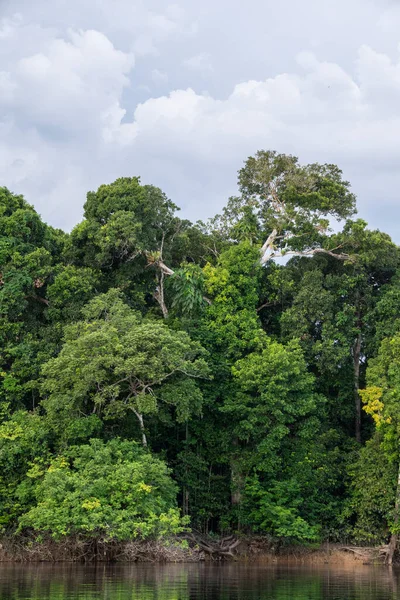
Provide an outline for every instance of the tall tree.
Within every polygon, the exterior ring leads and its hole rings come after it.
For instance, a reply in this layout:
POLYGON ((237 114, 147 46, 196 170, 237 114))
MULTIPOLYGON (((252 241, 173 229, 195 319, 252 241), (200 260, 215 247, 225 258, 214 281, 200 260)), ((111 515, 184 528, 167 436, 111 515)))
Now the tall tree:
POLYGON ((328 237, 331 219, 340 220, 351 217, 355 212, 355 196, 350 191, 350 184, 342 179, 342 173, 337 166, 329 164, 322 165, 316 164, 301 166, 296 157, 271 151, 258 151, 255 156, 248 158, 238 177, 240 196, 231 198, 222 214, 211 222, 211 226, 224 232, 228 238, 239 239, 249 239, 261 244, 260 261, 263 265, 272 258, 290 254, 313 255, 319 253, 325 253, 342 260, 351 258, 342 249, 342 245, 332 246, 328 237))
POLYGON ((183 331, 172 331, 161 322, 144 319, 123 302, 118 291, 112 289, 106 294, 95 297, 83 310, 84 320, 67 327, 65 331, 65 342, 59 355, 44 365, 43 370, 44 380, 43 389, 49 396, 43 403, 49 415, 56 423, 60 413, 65 415, 64 426, 72 416, 82 413, 88 416, 92 413, 102 414, 110 418, 121 418, 131 410, 138 420, 143 446, 147 445, 145 415, 158 413, 160 401, 175 407, 177 419, 184 421, 201 410, 201 393, 194 380, 208 376, 208 368, 203 356, 205 351, 183 331))
POLYGON ((103 291, 112 287, 119 287, 129 291, 132 300, 138 308, 143 309, 150 298, 158 304, 164 317, 168 317, 168 308, 165 296, 165 278, 173 274, 175 269, 185 260, 196 260, 204 250, 199 242, 204 237, 199 228, 194 228, 189 221, 179 219, 176 215, 178 208, 160 189, 150 185, 141 185, 139 177, 120 178, 111 184, 100 186, 96 192, 89 192, 84 207, 84 220, 72 230, 66 253, 67 257, 77 265, 100 269, 103 275, 103 291))

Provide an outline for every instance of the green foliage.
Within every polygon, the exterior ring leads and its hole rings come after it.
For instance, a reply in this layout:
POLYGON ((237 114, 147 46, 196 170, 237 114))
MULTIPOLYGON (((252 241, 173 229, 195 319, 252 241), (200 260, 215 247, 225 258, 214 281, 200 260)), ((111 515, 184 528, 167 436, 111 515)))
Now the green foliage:
POLYGON ((71 448, 68 452, 53 459, 37 486, 36 494, 37 504, 19 519, 20 528, 31 527, 36 531, 49 533, 56 539, 68 535, 77 535, 88 538, 101 538, 107 540, 123 540, 164 536, 178 533, 185 528, 176 506, 176 487, 171 478, 164 462, 140 450, 134 442, 115 439, 105 444, 100 440, 92 439, 89 444, 71 448))
POLYGON ((124 177, 88 193, 83 220, 67 235, 46 225, 24 198, 0 187, 0 527, 7 532, 28 527, 60 538, 67 535, 114 540, 167 535, 183 528, 176 500, 194 527, 216 534, 231 531, 261 533, 298 544, 347 537, 366 543, 380 542, 399 530, 400 487, 395 488, 400 460, 400 374, 399 250, 385 233, 368 229, 364 220, 354 220, 355 198, 336 165, 301 165, 295 157, 263 150, 247 160, 239 173, 239 192, 208 225, 178 219, 177 208, 158 187, 141 184, 139 177, 124 177), (291 260, 279 265, 272 258, 278 255, 295 255, 291 260), (331 221, 345 221, 341 229, 332 234, 331 221), (365 411, 359 417, 361 397, 365 411))
POLYGON ((367 387, 362 392, 362 398, 365 405, 364 409, 374 420, 376 427, 383 437, 383 448, 389 460, 399 463, 400 412, 400 333, 391 338, 385 338, 380 347, 377 357, 371 360, 367 373, 367 387))
POLYGON ((226 405, 225 410, 229 411, 237 424, 237 433, 240 439, 248 440, 255 436, 260 438, 263 444, 275 443, 274 437, 278 438, 289 433, 289 427, 301 418, 311 413, 315 409, 316 399, 313 389, 313 377, 307 371, 305 362, 300 348, 296 342, 292 342, 286 347, 279 343, 266 339, 261 350, 250 354, 236 363, 233 368, 233 374, 238 384, 239 394, 231 404, 226 405))
POLYGON ((180 269, 175 270, 174 274, 169 278, 168 283, 171 293, 172 298, 171 307, 176 310, 181 314, 187 316, 195 316, 199 314, 205 306, 207 302, 204 297, 204 275, 200 267, 192 263, 182 265, 180 269))
POLYGON ((276 482, 267 490, 258 481, 257 477, 254 477, 246 484, 243 511, 247 519, 255 531, 263 533, 267 532, 274 536, 290 541, 307 542, 319 540, 319 527, 311 525, 298 514, 298 507, 302 501, 300 490, 296 483, 291 481, 281 482, 276 482))
POLYGON ((341 171, 335 165, 327 164, 323 165, 315 164, 300 166, 297 157, 270 151, 258 151, 254 157, 249 157, 240 171, 238 179, 240 196, 231 198, 221 216, 212 222, 212 227, 219 229, 227 236, 234 239, 263 242, 275 230, 274 249, 279 249, 284 253, 312 248, 316 245, 324 245, 324 237, 329 228, 330 218, 344 219, 353 215, 355 211, 355 196, 349 191, 350 183, 343 181, 341 171))
POLYGON ((363 463, 363 476, 370 480, 375 478, 377 468, 380 472, 381 481, 370 488, 377 502, 380 501, 380 506, 372 508, 370 502, 366 502, 362 495, 359 482, 360 478, 359 472, 355 472, 354 482, 355 498, 360 497, 364 500, 357 509, 358 517, 356 533, 364 538, 369 535, 377 537, 389 532, 399 534, 400 455, 399 451, 400 433, 400 368, 400 334, 396 334, 393 338, 385 338, 380 346, 378 355, 371 360, 367 372, 367 388, 361 392, 365 412, 373 418, 376 429, 375 445, 372 441, 365 449, 365 459, 363 463), (378 454, 373 461, 369 458, 372 451, 378 454), (377 511, 381 519, 377 519, 377 511))
POLYGON ((382 438, 380 434, 376 434, 360 451, 359 455, 349 466, 351 481, 351 492, 344 508, 343 516, 346 522, 350 523, 349 532, 358 543, 378 544, 386 541, 389 531, 389 524, 391 520, 394 506, 395 488, 397 471, 396 464, 389 461, 382 447, 382 438))
POLYGON ((81 310, 86 303, 91 299, 95 292, 100 278, 99 273, 89 268, 77 267, 72 265, 68 265, 59 269, 50 285, 48 287, 47 294, 49 302, 48 316, 54 323, 67 323, 78 320, 81 315, 81 310))
POLYGON ((203 356, 204 352, 199 344, 191 340, 185 331, 171 331, 163 322, 145 319, 123 302, 118 291, 112 289, 106 294, 97 296, 87 304, 83 310, 84 320, 69 326, 65 329, 65 343, 59 355, 43 366, 43 388, 48 397, 43 403, 56 428, 68 435, 71 416, 101 414, 108 418, 121 419, 131 410, 141 421, 142 415, 157 414, 161 402, 175 408, 177 421, 185 421, 193 414, 199 414, 201 407, 201 394, 193 383, 187 382, 188 378, 203 378, 208 376, 208 368, 203 356))
POLYGON ((22 196, 15 196, 5 188, 0 188, 0 401, 9 402, 15 410, 24 407, 34 408, 38 395, 36 391, 41 362, 54 351, 54 335, 47 336, 46 317, 48 304, 47 289, 53 275, 65 237, 62 232, 54 230, 42 222, 39 216, 30 205, 26 203, 22 196))
POLYGON ((44 419, 36 413, 29 413, 21 410, 10 414, 5 405, 0 416, 0 531, 4 531, 14 526, 19 515, 30 506, 34 498, 34 485, 28 474, 31 469, 38 469, 50 459, 51 434, 44 419))
POLYGON ((263 335, 256 312, 258 297, 259 280, 261 276, 261 268, 257 263, 258 251, 247 242, 232 247, 222 253, 219 258, 216 266, 208 264, 204 267, 206 295, 211 299, 211 305, 208 309, 205 318, 207 333, 209 342, 220 349, 231 357, 240 356, 242 351, 248 351, 257 346, 263 335))

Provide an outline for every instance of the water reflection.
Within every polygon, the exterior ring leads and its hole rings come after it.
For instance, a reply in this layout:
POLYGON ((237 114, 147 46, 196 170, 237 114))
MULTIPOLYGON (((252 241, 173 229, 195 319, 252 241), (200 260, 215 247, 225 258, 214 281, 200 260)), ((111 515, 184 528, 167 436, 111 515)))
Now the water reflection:
POLYGON ((398 598, 398 584, 399 572, 381 567, 355 567, 351 569, 292 567, 235 564, 217 565, 119 565, 111 568, 104 565, 85 567, 71 565, 53 566, 45 564, 29 565, 2 564, 0 568, 0 600, 185 600, 290 600, 389 600, 398 598))

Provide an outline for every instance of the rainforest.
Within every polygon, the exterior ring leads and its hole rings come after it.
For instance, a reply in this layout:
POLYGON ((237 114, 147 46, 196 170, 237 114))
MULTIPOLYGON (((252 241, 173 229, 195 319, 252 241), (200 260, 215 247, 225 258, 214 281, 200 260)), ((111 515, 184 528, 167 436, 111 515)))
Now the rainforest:
POLYGON ((189 530, 208 536, 266 536, 278 544, 315 544, 326 541, 372 546, 386 544, 390 563, 396 554, 400 527, 400 250, 390 237, 357 217, 356 199, 338 166, 330 164, 301 164, 296 157, 263 150, 248 158, 239 171, 237 195, 228 199, 224 208, 206 222, 193 223, 179 217, 179 208, 157 187, 142 184, 139 177, 124 177, 87 193, 83 220, 68 233, 45 224, 27 199, 0 187, 0 536, 5 540, 61 544, 76 539, 87 543, 182 539, 189 530))

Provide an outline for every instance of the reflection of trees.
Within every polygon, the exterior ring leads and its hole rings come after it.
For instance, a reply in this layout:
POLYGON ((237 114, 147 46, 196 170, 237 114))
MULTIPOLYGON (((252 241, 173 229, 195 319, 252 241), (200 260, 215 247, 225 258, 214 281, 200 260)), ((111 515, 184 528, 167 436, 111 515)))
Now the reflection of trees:
POLYGON ((237 564, 117 565, 113 567, 102 565, 83 567, 72 565, 16 565, 2 564, 0 568, 0 600, 70 600, 74 599, 95 600, 269 600, 346 600, 350 598, 357 600, 387 600, 397 598, 398 576, 396 571, 383 568, 361 567, 349 570, 322 568, 270 566, 237 564))
POLYGON ((41 564, 15 565, 4 564, 0 566, 0 600, 69 600, 73 598, 82 598, 89 600, 111 599, 116 600, 149 600, 155 598, 159 600, 185 600, 189 598, 188 591, 188 573, 184 565, 172 565, 168 566, 158 565, 118 565, 114 567, 102 565, 80 567, 75 565, 45 565, 41 564))

